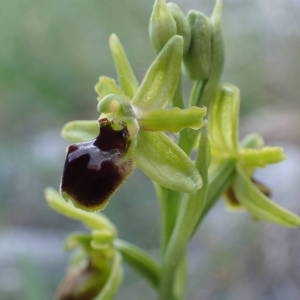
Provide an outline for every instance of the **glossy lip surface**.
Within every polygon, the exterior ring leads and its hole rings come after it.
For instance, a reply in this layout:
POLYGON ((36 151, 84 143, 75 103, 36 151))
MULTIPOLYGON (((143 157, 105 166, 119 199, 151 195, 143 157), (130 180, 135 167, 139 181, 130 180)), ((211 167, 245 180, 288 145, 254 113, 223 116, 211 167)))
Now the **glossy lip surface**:
POLYGON ((125 125, 119 131, 112 128, 113 123, 105 119, 99 121, 100 127, 100 132, 98 137, 91 141, 70 145, 68 149, 63 172, 61 187, 62 193, 64 197, 72 200, 76 206, 83 207, 91 210, 95 210, 101 208, 109 197, 122 182, 125 177, 132 171, 132 164, 131 159, 120 163, 120 160, 126 153, 130 144, 128 131, 125 125))

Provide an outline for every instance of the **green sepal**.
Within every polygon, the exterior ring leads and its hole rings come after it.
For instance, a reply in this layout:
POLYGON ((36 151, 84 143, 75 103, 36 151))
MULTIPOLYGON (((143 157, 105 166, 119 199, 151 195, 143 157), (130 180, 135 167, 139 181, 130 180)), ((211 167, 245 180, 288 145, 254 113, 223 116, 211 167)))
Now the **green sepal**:
POLYGON ((157 54, 164 46, 172 36, 176 35, 176 23, 172 15, 169 11, 165 0, 156 0, 154 4, 149 24, 149 34, 151 42, 157 54))
POLYGON ((112 34, 109 40, 109 44, 114 62, 120 84, 122 89, 129 98, 132 98, 136 91, 138 87, 138 82, 136 78, 132 68, 129 62, 124 49, 117 35, 112 34))
POLYGON ((106 76, 100 76, 98 81, 96 85, 95 84, 95 89, 96 93, 100 96, 96 98, 99 101, 106 96, 110 94, 124 95, 124 91, 118 86, 114 79, 106 76))
POLYGON ((47 188, 45 191, 45 197, 50 207, 62 214, 72 219, 77 220, 81 222, 86 226, 91 229, 101 230, 103 229, 111 231, 116 236, 116 230, 114 225, 103 215, 99 213, 87 212, 81 209, 77 208, 70 202, 66 202, 64 198, 55 190, 52 188, 47 188))
POLYGON ((239 165, 236 169, 236 175, 233 184, 234 191, 236 195, 239 200, 253 216, 255 218, 275 223, 281 225, 289 227, 295 227, 300 226, 300 218, 296 215, 289 211, 270 201, 268 197, 264 195, 246 175, 242 169, 239 165))
POLYGON ((162 131, 177 132, 185 128, 199 129, 203 126, 204 122, 204 118, 206 114, 206 107, 191 107, 190 108, 184 109, 174 108, 166 110, 157 110, 147 111, 141 114, 141 116, 138 121, 142 129, 152 131, 162 131))
POLYGON ((252 167, 264 167, 268 165, 269 164, 274 164, 282 161, 286 159, 286 155, 284 153, 282 148, 278 147, 263 147, 265 148, 257 149, 240 149, 239 154, 239 161, 244 165, 252 167))
POLYGON ((191 29, 191 39, 190 46, 188 51, 184 57, 184 62, 185 68, 191 80, 204 80, 208 78, 210 73, 211 63, 211 50, 212 28, 211 22, 209 18, 200 12, 193 10, 189 12, 189 13, 187 18, 191 29))
POLYGON ((133 104, 136 106, 145 110, 150 109, 155 109, 164 108, 167 104, 171 102, 176 90, 181 70, 181 64, 183 48, 183 38, 180 36, 173 36, 162 49, 154 61, 149 68, 133 99, 133 104))
POLYGON ((238 149, 238 134, 239 118, 240 96, 238 88, 230 84, 224 84, 220 90, 214 102, 212 109, 209 126, 213 150, 218 153, 225 153, 231 156, 236 156, 238 149))
POLYGON ((99 133, 99 125, 98 121, 94 120, 90 121, 91 120, 75 120, 77 121, 72 121, 65 124, 61 132, 62 137, 68 141, 74 143, 86 141, 94 139, 99 133))
POLYGON ((110 273, 100 293, 95 299, 96 300, 113 300, 118 290, 123 278, 122 259, 121 254, 120 256, 119 252, 115 251, 113 256, 112 261, 110 272, 110 273))
POLYGON ((180 8, 177 4, 172 2, 168 2, 167 5, 169 11, 173 17, 176 23, 176 34, 182 36, 184 40, 184 48, 183 53, 186 54, 189 49, 191 41, 191 29, 189 24, 185 16, 180 8))
POLYGON ((189 193, 197 191, 202 185, 202 180, 194 164, 181 148, 174 143, 168 136, 160 132, 151 132, 141 131, 139 135, 135 151, 135 158, 137 166, 149 177, 158 184, 169 189, 182 192, 187 192, 189 193))

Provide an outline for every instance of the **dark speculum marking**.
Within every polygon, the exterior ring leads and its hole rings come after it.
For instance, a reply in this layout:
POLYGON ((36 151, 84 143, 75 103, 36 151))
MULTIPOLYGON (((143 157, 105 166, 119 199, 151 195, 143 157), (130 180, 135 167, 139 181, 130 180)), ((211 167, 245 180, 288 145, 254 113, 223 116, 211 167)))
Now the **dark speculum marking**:
POLYGON ((126 153, 130 144, 128 131, 126 125, 122 125, 121 130, 114 130, 112 122, 105 119, 99 120, 100 128, 100 132, 98 137, 91 141, 70 145, 68 149, 64 167, 61 185, 61 189, 64 196, 72 200, 77 206, 91 210, 96 210, 102 207, 110 196, 132 170, 132 161, 128 160, 120 161, 126 153))

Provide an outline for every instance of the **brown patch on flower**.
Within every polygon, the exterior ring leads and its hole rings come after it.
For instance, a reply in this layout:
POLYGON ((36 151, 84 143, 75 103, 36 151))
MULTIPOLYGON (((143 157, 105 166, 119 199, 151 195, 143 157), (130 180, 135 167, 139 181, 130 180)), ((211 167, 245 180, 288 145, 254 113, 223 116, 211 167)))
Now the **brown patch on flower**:
POLYGON ((63 173, 61 185, 61 189, 64 196, 71 199, 77 206, 85 208, 89 210, 97 210, 103 206, 111 195, 132 170, 132 161, 129 159, 122 160, 126 154, 130 144, 129 135, 126 125, 122 124, 120 130, 113 129, 114 124, 106 119, 99 120, 100 132, 97 138, 91 141, 70 145, 68 148, 63 173))

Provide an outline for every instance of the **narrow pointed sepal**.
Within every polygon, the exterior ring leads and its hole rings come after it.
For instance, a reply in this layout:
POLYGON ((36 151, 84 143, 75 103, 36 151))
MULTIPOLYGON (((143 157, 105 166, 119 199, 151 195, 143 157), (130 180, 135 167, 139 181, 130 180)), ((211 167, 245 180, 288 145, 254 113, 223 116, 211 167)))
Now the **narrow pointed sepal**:
POLYGON ((124 49, 117 35, 112 34, 109 40, 109 44, 116 69, 118 76, 119 82, 122 89, 129 98, 132 98, 136 91, 138 86, 138 82, 131 66, 128 59, 124 49))
POLYGON ((240 166, 238 166, 235 178, 233 184, 233 188, 237 198, 241 203, 255 218, 275 223, 279 225, 290 227, 296 227, 300 226, 300 217, 293 213, 281 207, 273 202, 265 195, 259 189, 247 176, 240 166))
POLYGON ((181 148, 174 143, 169 137, 162 133, 158 132, 146 132, 144 131, 139 134, 138 140, 135 151, 135 158, 137 166, 149 177, 158 184, 172 190, 191 193, 197 191, 202 185, 201 177, 194 164, 181 148))
POLYGON ((181 63, 183 52, 183 38, 176 35, 169 40, 159 53, 157 57, 149 68, 133 99, 133 105, 144 110, 164 108, 169 103, 171 103, 177 88, 179 77, 181 70, 181 63))

